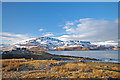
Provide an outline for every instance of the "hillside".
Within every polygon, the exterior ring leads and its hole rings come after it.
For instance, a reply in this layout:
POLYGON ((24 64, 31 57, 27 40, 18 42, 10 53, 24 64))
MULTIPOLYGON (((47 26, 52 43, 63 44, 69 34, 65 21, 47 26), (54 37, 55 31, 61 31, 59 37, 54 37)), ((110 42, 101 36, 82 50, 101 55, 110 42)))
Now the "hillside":
POLYGON ((60 51, 74 51, 89 50, 114 50, 112 49, 116 47, 112 46, 107 46, 107 47, 104 45, 95 45, 90 43, 92 42, 86 41, 77 40, 63 41, 59 40, 59 39, 47 37, 38 37, 40 38, 35 38, 29 39, 14 43, 11 45, 6 46, 2 46, 2 50, 7 50, 7 51, 18 48, 25 48, 29 49, 33 51, 52 51, 50 50, 55 51, 53 50, 60 51))

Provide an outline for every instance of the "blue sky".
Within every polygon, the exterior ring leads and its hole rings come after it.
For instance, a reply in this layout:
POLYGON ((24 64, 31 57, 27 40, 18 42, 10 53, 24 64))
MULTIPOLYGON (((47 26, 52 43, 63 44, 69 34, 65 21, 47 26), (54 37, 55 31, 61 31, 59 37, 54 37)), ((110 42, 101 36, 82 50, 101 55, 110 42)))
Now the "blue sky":
POLYGON ((73 0, 75 1, 71 0, 2 0, 2 2, 119 2, 119 0, 108 0, 110 1, 106 0, 73 0))
POLYGON ((93 36, 94 32, 99 29, 105 32, 100 32, 96 34, 103 33, 104 33, 107 35, 103 36, 105 37, 109 35, 105 33, 107 33, 111 32, 110 30, 113 30, 113 33, 116 32, 117 28, 116 23, 116 19, 118 18, 118 3, 116 2, 57 2, 17 2, 11 3, 13 2, 7 3, 9 2, 4 2, 2 5, 2 30, 3 34, 2 34, 6 42, 8 37, 8 41, 10 38, 10 41, 14 42, 14 38, 18 40, 25 39, 33 37, 47 36, 54 37, 65 40, 76 39, 86 40, 97 41, 96 38, 99 41, 105 41, 117 39, 117 34, 118 33, 114 34, 109 33, 113 36, 116 35, 116 37, 110 38, 102 39, 103 37, 100 37, 100 39, 97 38, 96 35, 93 36), (85 37, 83 36, 88 36, 88 35, 89 30, 91 34, 88 39, 85 37), (90 28, 90 30, 85 29, 81 28, 82 27, 78 24, 83 24, 81 25, 85 28, 90 28), (108 29, 110 25, 111 27, 111 28, 106 31, 107 27, 108 29), (88 26, 89 21, 91 25, 92 26, 88 26), (101 26, 105 26, 105 30, 104 27, 100 28, 101 26), (91 24, 96 24, 95 26, 91 24), (114 25, 116 28, 113 28, 114 25), (79 39, 78 37, 79 35, 79 39))

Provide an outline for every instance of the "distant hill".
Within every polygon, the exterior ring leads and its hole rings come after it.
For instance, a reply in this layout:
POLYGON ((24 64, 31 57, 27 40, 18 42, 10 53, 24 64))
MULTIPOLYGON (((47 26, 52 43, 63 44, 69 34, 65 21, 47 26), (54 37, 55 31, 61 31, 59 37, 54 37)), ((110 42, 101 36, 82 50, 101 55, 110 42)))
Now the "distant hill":
POLYGON ((71 51, 76 50, 74 51, 87 50, 106 50, 106 49, 108 50, 114 48, 114 46, 108 47, 106 47, 102 45, 100 46, 91 44, 89 41, 74 40, 67 41, 63 41, 55 38, 45 37, 37 37, 39 38, 34 38, 25 40, 18 42, 15 43, 11 45, 0 44, 3 45, 2 48, 4 50, 9 50, 17 48, 25 48, 29 49, 33 51, 42 51, 49 50, 64 51, 71 51))

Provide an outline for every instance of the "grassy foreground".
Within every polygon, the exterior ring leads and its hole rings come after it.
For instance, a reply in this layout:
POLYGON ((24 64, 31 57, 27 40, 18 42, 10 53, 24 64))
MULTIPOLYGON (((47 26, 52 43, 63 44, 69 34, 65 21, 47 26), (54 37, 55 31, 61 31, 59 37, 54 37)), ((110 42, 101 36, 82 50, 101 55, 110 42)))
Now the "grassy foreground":
POLYGON ((86 62, 65 62, 61 60, 62 61, 52 60, 34 60, 33 58, 29 59, 22 58, 20 59, 1 59, 2 63, 2 77, 5 78, 120 78, 119 74, 120 74, 119 64, 107 63, 102 63, 88 62, 90 63, 86 62))

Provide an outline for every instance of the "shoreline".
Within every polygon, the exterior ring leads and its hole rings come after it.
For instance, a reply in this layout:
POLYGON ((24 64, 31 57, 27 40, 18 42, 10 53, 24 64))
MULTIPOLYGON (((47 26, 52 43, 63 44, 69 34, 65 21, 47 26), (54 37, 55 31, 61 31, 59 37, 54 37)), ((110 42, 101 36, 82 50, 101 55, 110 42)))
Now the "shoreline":
MULTIPOLYGON (((73 55, 71 57, 78 57, 79 56, 80 58, 86 58, 86 59, 89 58, 90 60, 94 60, 95 59, 95 61, 99 61, 103 63, 104 62, 104 63, 120 63, 119 61, 120 59, 118 59, 113 57, 113 58, 111 57, 111 58, 108 58, 106 57, 106 58, 103 58, 101 57, 101 58, 99 56, 97 58, 94 56, 94 57, 87 56, 85 57, 85 55, 88 55, 89 54, 81 55, 81 56, 78 53, 79 53, 79 51, 77 52, 77 51, 74 52, 73 53, 70 51, 71 52, 70 55, 73 55), (76 55, 75 56, 73 56, 75 52, 76 55), (82 56, 82 57, 81 57, 82 56)), ((58 52, 56 51, 54 52, 54 51, 45 51, 51 54, 53 54, 53 55, 63 55, 63 56, 66 56, 69 55, 68 53, 69 53, 69 51, 64 51, 63 52, 62 51, 60 52, 59 51, 58 52), (63 53, 65 53, 64 55, 63 53)), ((84 54, 84 51, 81 51, 80 54, 84 54)), ((85 51, 85 53, 88 53, 85 51)), ((96 52, 94 52, 94 55, 96 52)), ((101 54, 102 52, 100 52, 101 54)), ((97 55, 99 55, 98 53, 97 55)), ((92 53, 92 52, 89 52, 92 53)), ((113 50, 112 50, 113 51, 113 50)), ((115 51, 115 50, 114 51, 115 51)), ((104 53, 104 52, 103 52, 104 53)), ((108 54, 108 53, 107 53, 108 54)), ((117 53, 118 54, 118 53, 117 53)))
POLYGON ((17 59, 21 58, 30 59, 32 58, 36 60, 42 60, 40 59, 45 60, 48 58, 48 60, 52 59, 57 60, 58 60, 58 61, 63 59, 64 60, 90 60, 101 61, 103 61, 99 59, 86 57, 87 58, 83 57, 71 56, 63 55, 59 55, 53 54, 43 51, 38 51, 34 54, 2 54, 2 59, 15 59, 13 58, 17 59), (39 58, 36 58, 37 57, 39 58))
POLYGON ((2 59, 17 59, 22 58, 29 59, 33 58, 35 60, 51 60, 51 59, 59 61, 62 60, 73 60, 73 62, 76 60, 83 62, 91 62, 95 61, 93 62, 104 63, 116 63, 120 64, 119 62, 115 62, 105 61, 101 59, 92 58, 86 57, 79 57, 75 56, 63 55, 52 54, 46 51, 36 51, 36 53, 32 54, 2 54, 2 59))
POLYGON ((100 61, 102 60, 94 58, 84 57, 80 57, 74 56, 64 55, 60 55, 52 54, 47 52, 45 52, 54 56, 67 57, 72 58, 70 57, 75 58, 82 58, 88 60, 93 60, 100 61))
MULTIPOLYGON (((103 63, 107 63, 120 64, 119 62, 106 62, 100 59, 93 58, 85 57, 81 57, 71 56, 63 55, 59 55, 53 54, 46 52, 48 54, 54 55, 54 56, 67 57, 72 58, 70 57, 75 58, 77 59, 69 60, 68 61, 68 62, 72 61, 73 62, 78 62, 76 61, 85 62, 92 62, 103 63), (79 60, 79 58, 82 58, 84 60, 79 60)), ((68 60, 64 60, 62 61, 66 61, 68 60)), ((45 52, 45 51, 44 50, 44 52, 45 52)))

